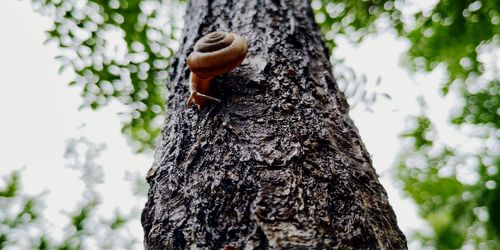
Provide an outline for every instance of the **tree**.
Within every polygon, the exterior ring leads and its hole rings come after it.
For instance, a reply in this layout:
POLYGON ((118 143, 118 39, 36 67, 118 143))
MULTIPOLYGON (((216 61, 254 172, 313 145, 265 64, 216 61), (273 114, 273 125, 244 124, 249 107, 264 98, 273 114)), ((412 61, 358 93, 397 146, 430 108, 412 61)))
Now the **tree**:
POLYGON ((406 249, 406 239, 397 226, 396 219, 383 188, 379 183, 369 155, 359 137, 357 130, 348 116, 348 107, 331 74, 327 51, 323 43, 308 1, 189 1, 187 8, 186 26, 182 45, 173 65, 169 90, 166 124, 156 154, 154 163, 147 176, 150 185, 149 198, 143 213, 142 221, 145 232, 145 245, 147 249, 218 248, 327 248, 406 249), (220 88, 221 104, 195 110, 187 109, 189 75, 185 60, 195 41, 204 34, 215 30, 236 31, 249 40, 249 52, 243 65, 231 73, 215 79, 220 88))
MULTIPOLYGON (((414 124, 402 134, 407 141, 398 159, 397 178, 404 182, 402 188, 416 203, 422 216, 432 229, 416 235, 426 246, 438 248, 457 248, 464 245, 495 248, 500 236, 499 219, 493 211, 499 210, 500 199, 498 183, 500 179, 498 145, 499 71, 494 55, 498 54, 500 26, 500 3, 495 0, 471 1, 455 0, 437 1, 427 4, 417 1, 373 0, 311 0, 312 6, 326 44, 334 55, 338 38, 346 38, 356 44, 372 34, 395 30, 398 36, 410 42, 405 64, 413 72, 424 72, 443 69, 447 77, 436 89, 441 88, 444 99, 457 94, 459 103, 449 119, 455 128, 482 147, 465 153, 460 145, 449 145, 445 138, 440 138, 429 116, 433 107, 428 107, 412 118, 414 124), (478 177, 474 183, 465 183, 459 177, 464 174, 478 177)), ((123 132, 130 138, 134 149, 140 151, 152 147, 159 133, 164 107, 166 73, 171 67, 172 54, 177 48, 183 21, 177 13, 183 13, 185 1, 167 0, 130 1, 114 0, 107 1, 89 0, 32 0, 35 10, 54 18, 54 27, 48 33, 50 41, 56 41, 64 53, 58 58, 64 68, 72 68, 77 76, 72 85, 80 88, 84 102, 81 107, 99 108, 114 99, 130 107, 130 112, 124 114, 123 132)), ((363 89, 361 77, 352 78, 353 73, 339 66, 342 61, 332 55, 337 79, 341 86, 352 86, 357 92, 353 95, 347 94, 350 102, 360 97, 363 102, 372 102, 376 97, 363 89)))

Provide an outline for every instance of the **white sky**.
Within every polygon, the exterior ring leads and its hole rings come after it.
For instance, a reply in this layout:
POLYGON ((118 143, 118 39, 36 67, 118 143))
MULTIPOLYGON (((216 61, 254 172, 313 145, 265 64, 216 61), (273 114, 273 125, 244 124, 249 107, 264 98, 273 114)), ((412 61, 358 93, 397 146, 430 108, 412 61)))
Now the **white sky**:
MULTIPOLYGON (((134 155, 120 131, 120 120, 115 113, 126 108, 114 103, 96 112, 86 110, 78 111, 81 100, 77 89, 66 85, 73 78, 69 71, 61 75, 57 74, 59 63, 53 59, 60 53, 54 44, 42 45, 46 37, 44 33, 50 26, 50 21, 33 12, 29 1, 0 1, 0 29, 3 33, 0 43, 0 176, 5 175, 15 169, 25 167, 22 177, 25 191, 35 193, 48 189, 46 216, 59 227, 65 222, 61 210, 71 211, 76 201, 80 200, 83 184, 78 179, 78 172, 65 168, 63 157, 66 139, 84 136, 97 143, 107 143, 107 148, 97 160, 104 168, 106 178, 104 184, 98 189, 107 203, 102 210, 108 212, 117 205, 125 210, 135 205, 142 206, 144 199, 139 201, 129 193, 130 183, 124 180, 124 171, 145 173, 152 162, 152 155, 134 155)), ((390 175, 390 168, 400 147, 398 135, 404 128, 406 115, 419 113, 415 97, 422 93, 432 108, 430 115, 439 127, 444 127, 453 99, 444 99, 438 96, 438 85, 443 75, 439 73, 409 76, 408 72, 399 66, 400 57, 407 45, 390 34, 385 34, 379 37, 371 38, 358 47, 349 47, 346 42, 340 42, 339 55, 346 58, 346 62, 357 71, 367 74, 369 83, 381 76, 383 81, 378 90, 391 94, 392 100, 378 99, 371 114, 360 106, 350 112, 370 153, 382 183, 388 192, 390 201, 396 212, 399 225, 406 234, 411 230, 423 226, 423 222, 418 218, 415 207, 410 200, 402 198, 390 175)), ((456 131, 441 130, 456 135, 456 131)), ((135 229, 141 230, 138 221, 135 229)))

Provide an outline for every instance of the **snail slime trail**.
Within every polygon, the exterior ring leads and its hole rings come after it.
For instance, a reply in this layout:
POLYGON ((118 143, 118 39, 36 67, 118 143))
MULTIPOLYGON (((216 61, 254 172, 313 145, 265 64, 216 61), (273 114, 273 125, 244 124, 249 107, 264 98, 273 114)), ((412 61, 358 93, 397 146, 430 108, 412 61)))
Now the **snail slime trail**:
POLYGON ((200 108, 206 105, 207 101, 220 102, 220 99, 213 97, 209 95, 212 81, 214 77, 227 73, 241 64, 245 57, 247 52, 247 43, 246 39, 234 33, 216 31, 206 35, 196 42, 193 52, 188 56, 187 61, 191 73, 190 95, 187 104, 190 108, 194 102, 200 108))

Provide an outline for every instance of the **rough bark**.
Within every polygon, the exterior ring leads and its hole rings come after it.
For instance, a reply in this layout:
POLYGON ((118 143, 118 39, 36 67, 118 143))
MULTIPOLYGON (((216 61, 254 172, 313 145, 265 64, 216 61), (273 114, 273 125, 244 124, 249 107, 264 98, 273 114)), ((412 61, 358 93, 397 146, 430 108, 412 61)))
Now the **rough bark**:
POLYGON ((308 0, 247 0, 243 1, 219 0, 209 1, 193 0, 188 3, 185 30, 181 48, 172 69, 166 124, 155 157, 154 163, 147 176, 150 188, 142 219, 146 249, 224 248, 251 249, 283 248, 304 249, 312 248, 363 249, 406 249, 406 240, 397 225, 395 216, 356 128, 348 115, 348 106, 332 76, 328 55, 313 17, 308 0), (237 32, 249 40, 249 54, 240 67, 214 81, 220 86, 212 94, 223 99, 220 105, 211 104, 201 110, 187 109, 189 73, 185 60, 196 41, 203 35, 216 30, 237 32))

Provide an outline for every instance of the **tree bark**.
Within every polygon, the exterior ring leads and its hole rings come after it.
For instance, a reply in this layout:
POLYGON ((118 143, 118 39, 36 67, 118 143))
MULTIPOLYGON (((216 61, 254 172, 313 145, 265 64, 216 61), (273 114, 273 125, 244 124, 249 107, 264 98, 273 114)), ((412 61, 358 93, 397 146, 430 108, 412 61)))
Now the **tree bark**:
POLYGON ((181 48, 172 67, 166 122, 153 164, 147 176, 150 188, 142 218, 146 249, 184 249, 188 248, 227 249, 290 249, 406 249, 406 239, 398 227, 395 215, 372 165, 370 157, 361 140, 357 130, 348 115, 348 105, 332 77, 328 54, 314 20, 308 0, 287 1, 283 0, 222 0, 206 1, 197 0, 188 2, 185 30, 181 48), (185 60, 196 41, 203 35, 216 30, 236 32, 248 40, 249 52, 242 65, 228 74, 214 79, 219 88, 212 94, 222 99, 222 104, 210 104, 201 110, 187 108, 189 73, 185 60))

